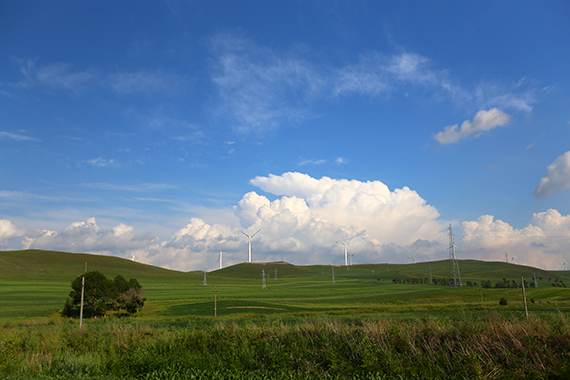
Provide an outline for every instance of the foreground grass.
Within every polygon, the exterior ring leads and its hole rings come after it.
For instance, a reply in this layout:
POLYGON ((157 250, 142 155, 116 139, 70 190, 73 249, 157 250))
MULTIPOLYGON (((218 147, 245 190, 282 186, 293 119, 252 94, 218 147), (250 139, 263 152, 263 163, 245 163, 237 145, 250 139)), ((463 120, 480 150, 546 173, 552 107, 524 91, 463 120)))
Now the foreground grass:
POLYGON ((18 326, 5 325, 0 330, 0 377, 11 379, 172 379, 296 379, 339 378, 384 379, 506 379, 514 378, 557 379, 570 379, 570 322, 566 313, 553 313, 528 320, 491 313, 482 319, 445 320, 429 317, 416 320, 385 319, 376 317, 351 319, 326 316, 291 319, 260 319, 256 321, 242 321, 206 319, 142 322, 135 319, 98 321, 91 321, 81 330, 73 323, 54 320, 46 325, 18 326))

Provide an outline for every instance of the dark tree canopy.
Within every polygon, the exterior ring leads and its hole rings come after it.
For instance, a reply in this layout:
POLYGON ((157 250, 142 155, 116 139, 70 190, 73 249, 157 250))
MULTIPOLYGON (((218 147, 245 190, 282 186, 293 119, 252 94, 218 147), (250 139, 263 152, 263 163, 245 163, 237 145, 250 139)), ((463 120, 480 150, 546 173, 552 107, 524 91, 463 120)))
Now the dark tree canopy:
POLYGON ((132 278, 127 282, 122 275, 118 275, 112 280, 105 277, 101 272, 95 271, 90 271, 86 273, 78 276, 71 284, 72 290, 69 295, 71 298, 71 302, 66 302, 62 314, 72 316, 74 308, 80 307, 82 286, 82 278, 85 277, 84 302, 84 314, 87 316, 105 315, 108 310, 119 310, 123 309, 132 315, 142 308, 146 299, 143 292, 142 287, 136 279, 132 278))

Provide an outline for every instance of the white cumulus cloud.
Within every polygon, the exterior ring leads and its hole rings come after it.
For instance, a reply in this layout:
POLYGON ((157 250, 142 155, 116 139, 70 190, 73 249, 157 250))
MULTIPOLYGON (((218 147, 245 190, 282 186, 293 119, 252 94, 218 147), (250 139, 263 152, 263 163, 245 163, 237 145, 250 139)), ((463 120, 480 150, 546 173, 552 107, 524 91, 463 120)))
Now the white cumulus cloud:
POLYGON ((481 109, 475 116, 472 122, 469 120, 465 120, 459 128, 457 124, 445 127, 443 131, 437 133, 434 137, 435 140, 442 144, 448 144, 453 143, 461 139, 467 138, 471 136, 479 137, 482 133, 497 127, 504 126, 510 121, 510 115, 507 114, 496 108, 493 108, 487 111, 481 109))
POLYGON ((7 241, 21 236, 24 233, 16 227, 11 221, 4 219, 0 219, 0 246, 4 245, 7 241))
POLYGON ((543 176, 539 184, 534 192, 534 196, 539 199, 550 196, 557 190, 570 188, 570 150, 556 159, 552 164, 547 167, 547 174, 543 176))
POLYGON ((148 247, 156 242, 157 239, 147 234, 136 234, 133 227, 121 223, 111 229, 101 229, 97 224, 95 218, 90 218, 85 221, 75 222, 64 229, 60 231, 43 230, 28 234, 23 243, 23 248, 27 249, 31 248, 48 249, 75 252, 82 252, 113 255, 128 257, 139 249, 147 250, 148 247))
POLYGON ((550 209, 545 212, 535 213, 532 219, 524 228, 516 229, 504 221, 496 220, 490 215, 483 215, 475 221, 466 221, 461 224, 461 241, 457 243, 463 251, 468 252, 471 257, 485 260, 498 261, 504 260, 505 253, 509 253, 510 257, 516 257, 516 263, 524 264, 547 269, 560 269, 562 264, 568 260, 568 248, 570 244, 570 215, 563 216, 556 210, 550 209))
POLYGON ((273 261, 282 260, 299 264, 344 264, 344 248, 334 241, 344 241, 354 235, 348 246, 349 253, 355 253, 354 262, 405 262, 410 252, 424 259, 444 256, 446 247, 441 245, 443 224, 436 219, 440 216, 436 209, 428 204, 415 192, 406 187, 392 191, 379 181, 365 182, 333 179, 326 177, 319 179, 300 173, 285 173, 279 176, 257 177, 250 182, 263 190, 278 196, 274 201, 254 191, 245 194, 233 209, 240 225, 234 228, 221 224, 211 224, 199 218, 192 218, 186 226, 180 229, 168 240, 151 246, 146 260, 158 265, 186 270, 217 267, 218 246, 229 256, 224 258, 224 264, 229 264, 248 261, 248 239, 242 235, 241 231, 251 234, 260 229, 260 233, 252 239, 252 261, 273 261))
POLYGON ((441 228, 441 224, 435 221, 439 216, 438 212, 415 192, 407 187, 390 191, 386 185, 379 181, 362 182, 357 180, 333 179, 326 177, 316 179, 301 173, 285 173, 280 176, 256 177, 250 182, 265 191, 278 195, 295 196, 305 200, 317 220, 326 220, 340 226, 351 227, 357 231, 366 231, 366 235, 383 242, 391 242, 401 244, 409 244, 418 239, 434 236, 441 228))
MULTIPOLYGON (((353 263, 405 263, 411 256, 419 261, 447 259, 447 238, 445 229, 449 221, 439 220, 439 213, 416 192, 407 187, 391 190, 383 182, 311 177, 299 172, 288 172, 283 174, 254 177, 250 182, 260 190, 247 192, 231 210, 205 210, 202 218, 194 217, 184 226, 175 231, 169 239, 159 239, 147 233, 140 233, 132 226, 120 223, 111 228, 101 228, 94 218, 71 223, 65 228, 58 230, 20 230, 9 220, 0 220, 0 245, 17 238, 22 240, 22 247, 113 255, 127 258, 134 254, 137 261, 168 268, 186 271, 217 268, 219 248, 224 252, 225 266, 248 261, 248 240, 241 232, 249 234, 262 230, 252 240, 252 261, 270 262, 283 260, 295 264, 344 264, 344 248, 339 242, 348 241, 348 253, 355 254, 353 263)), ((459 228, 454 228, 459 259, 504 260, 505 251, 515 258, 517 263, 558 270, 566 262, 570 243, 570 215, 562 215, 556 210, 550 209, 544 212, 536 213, 524 228, 516 229, 505 221, 497 220, 491 215, 483 215, 476 220, 459 223, 459 228)))

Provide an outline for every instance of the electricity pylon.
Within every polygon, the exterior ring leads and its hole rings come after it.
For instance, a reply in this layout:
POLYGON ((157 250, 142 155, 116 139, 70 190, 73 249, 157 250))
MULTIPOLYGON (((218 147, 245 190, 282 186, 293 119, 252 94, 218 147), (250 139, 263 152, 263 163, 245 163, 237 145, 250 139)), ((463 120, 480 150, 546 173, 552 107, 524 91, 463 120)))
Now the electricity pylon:
POLYGON ((454 240, 454 233, 453 235, 451 224, 449 224, 449 246, 450 272, 450 276, 449 285, 453 287, 460 287, 462 286, 461 282, 460 273, 458 262, 456 256, 456 248, 454 240))

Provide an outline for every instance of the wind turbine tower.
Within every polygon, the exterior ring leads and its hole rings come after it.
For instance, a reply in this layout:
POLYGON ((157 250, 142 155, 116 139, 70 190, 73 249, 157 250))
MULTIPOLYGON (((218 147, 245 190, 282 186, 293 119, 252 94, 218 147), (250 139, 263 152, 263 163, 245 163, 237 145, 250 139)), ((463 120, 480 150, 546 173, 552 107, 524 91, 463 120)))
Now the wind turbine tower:
POLYGON ((349 267, 348 266, 348 254, 347 245, 349 241, 353 238, 354 238, 354 235, 346 241, 344 242, 335 241, 336 244, 340 244, 344 245, 344 250, 345 262, 345 266, 349 267))
POLYGON ((219 253, 218 261, 219 263, 219 269, 222 269, 223 265, 222 260, 222 252, 221 248, 218 243, 219 253))
POLYGON ((245 232, 241 231, 242 233, 243 234, 248 237, 249 243, 249 251, 248 262, 251 262, 251 253, 252 255, 251 242, 252 238, 259 232, 260 232, 260 229, 251 235, 246 234, 245 232))
POLYGON ((448 228, 449 234, 449 246, 450 272, 450 286, 455 287, 462 287, 461 281, 459 267, 456 256, 456 247, 454 241, 454 234, 453 234, 451 225, 450 223, 448 228))

